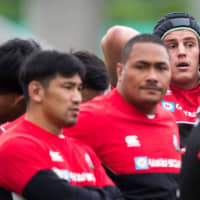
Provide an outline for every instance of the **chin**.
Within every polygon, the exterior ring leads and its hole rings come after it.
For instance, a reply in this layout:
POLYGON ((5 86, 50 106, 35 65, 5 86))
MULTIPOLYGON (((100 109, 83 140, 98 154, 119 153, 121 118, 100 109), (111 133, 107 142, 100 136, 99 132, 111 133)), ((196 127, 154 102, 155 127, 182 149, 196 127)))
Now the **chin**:
POLYGON ((67 127, 74 126, 77 122, 77 120, 70 120, 72 121, 68 121, 66 125, 67 127))
POLYGON ((155 99, 150 98, 152 99, 145 99, 144 101, 145 103, 154 104, 158 104, 159 103, 161 99, 159 98, 158 100, 157 98, 155 99))

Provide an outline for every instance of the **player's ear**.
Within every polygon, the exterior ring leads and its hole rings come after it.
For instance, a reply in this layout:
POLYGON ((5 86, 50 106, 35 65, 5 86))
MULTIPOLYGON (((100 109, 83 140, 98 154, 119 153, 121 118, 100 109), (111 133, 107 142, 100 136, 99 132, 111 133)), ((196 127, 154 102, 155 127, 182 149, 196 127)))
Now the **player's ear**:
POLYGON ((43 99, 45 93, 45 89, 44 88, 41 84, 41 83, 37 81, 33 81, 29 83, 28 87, 28 91, 30 99, 38 103, 40 103, 43 99))
POLYGON ((16 105, 23 101, 24 101, 24 95, 22 94, 20 95, 18 95, 16 96, 14 101, 14 105, 16 105))
POLYGON ((122 64, 118 62, 116 68, 117 72, 117 76, 119 83, 122 79, 124 68, 123 64, 122 64))

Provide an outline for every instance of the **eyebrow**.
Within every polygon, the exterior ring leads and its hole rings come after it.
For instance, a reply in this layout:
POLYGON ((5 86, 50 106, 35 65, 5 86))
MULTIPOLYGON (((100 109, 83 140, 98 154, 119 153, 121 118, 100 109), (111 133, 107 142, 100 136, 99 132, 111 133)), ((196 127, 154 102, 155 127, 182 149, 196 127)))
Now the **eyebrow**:
POLYGON ((138 64, 146 64, 144 65, 151 64, 149 62, 141 60, 135 62, 138 64))
MULTIPOLYGON (((139 64, 150 65, 150 63, 146 61, 140 60, 142 61, 136 61, 136 64, 139 64)), ((161 62, 163 61, 159 62, 156 62, 156 64, 159 64, 166 65, 166 62, 161 62)))
MULTIPOLYGON (((182 41, 187 41, 191 40, 195 41, 197 40, 193 37, 187 37, 182 39, 184 40, 182 41)), ((169 40, 164 40, 164 42, 173 42, 178 40, 176 39, 167 39, 169 40)))
POLYGON ((78 85, 82 85, 82 82, 77 83, 77 82, 70 81, 66 81, 60 84, 63 85, 69 85, 73 86, 78 85))

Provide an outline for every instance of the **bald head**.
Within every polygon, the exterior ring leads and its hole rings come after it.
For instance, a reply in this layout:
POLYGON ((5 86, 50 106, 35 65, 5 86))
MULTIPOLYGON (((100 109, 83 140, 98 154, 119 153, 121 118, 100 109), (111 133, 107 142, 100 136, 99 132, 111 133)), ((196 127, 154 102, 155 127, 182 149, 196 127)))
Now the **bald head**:
POLYGON ((139 34, 140 33, 136 30, 126 26, 114 26, 110 28, 104 36, 101 41, 101 46, 104 57, 104 60, 106 67, 108 71, 110 80, 113 86, 116 86, 117 82, 117 78, 116 67, 117 63, 120 62, 121 58, 121 54, 123 46, 125 45, 128 40, 135 36, 139 34))

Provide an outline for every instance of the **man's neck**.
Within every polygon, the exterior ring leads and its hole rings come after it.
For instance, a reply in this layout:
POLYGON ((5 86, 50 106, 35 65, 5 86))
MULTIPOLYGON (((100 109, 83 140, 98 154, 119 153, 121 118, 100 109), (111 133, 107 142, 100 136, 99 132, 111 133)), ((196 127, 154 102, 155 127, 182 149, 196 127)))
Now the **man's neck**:
POLYGON ((179 82, 171 81, 171 85, 174 87, 184 90, 190 90, 195 88, 199 85, 200 81, 199 79, 195 80, 185 82, 183 81, 184 82, 179 82))
POLYGON ((36 115, 31 114, 33 113, 27 112, 25 119, 31 122, 37 126, 38 126, 43 129, 53 134, 58 135, 62 133, 62 128, 60 128, 56 126, 55 125, 44 118, 43 117, 42 118, 40 114, 36 115), (41 117, 38 117, 39 116, 41 117))

